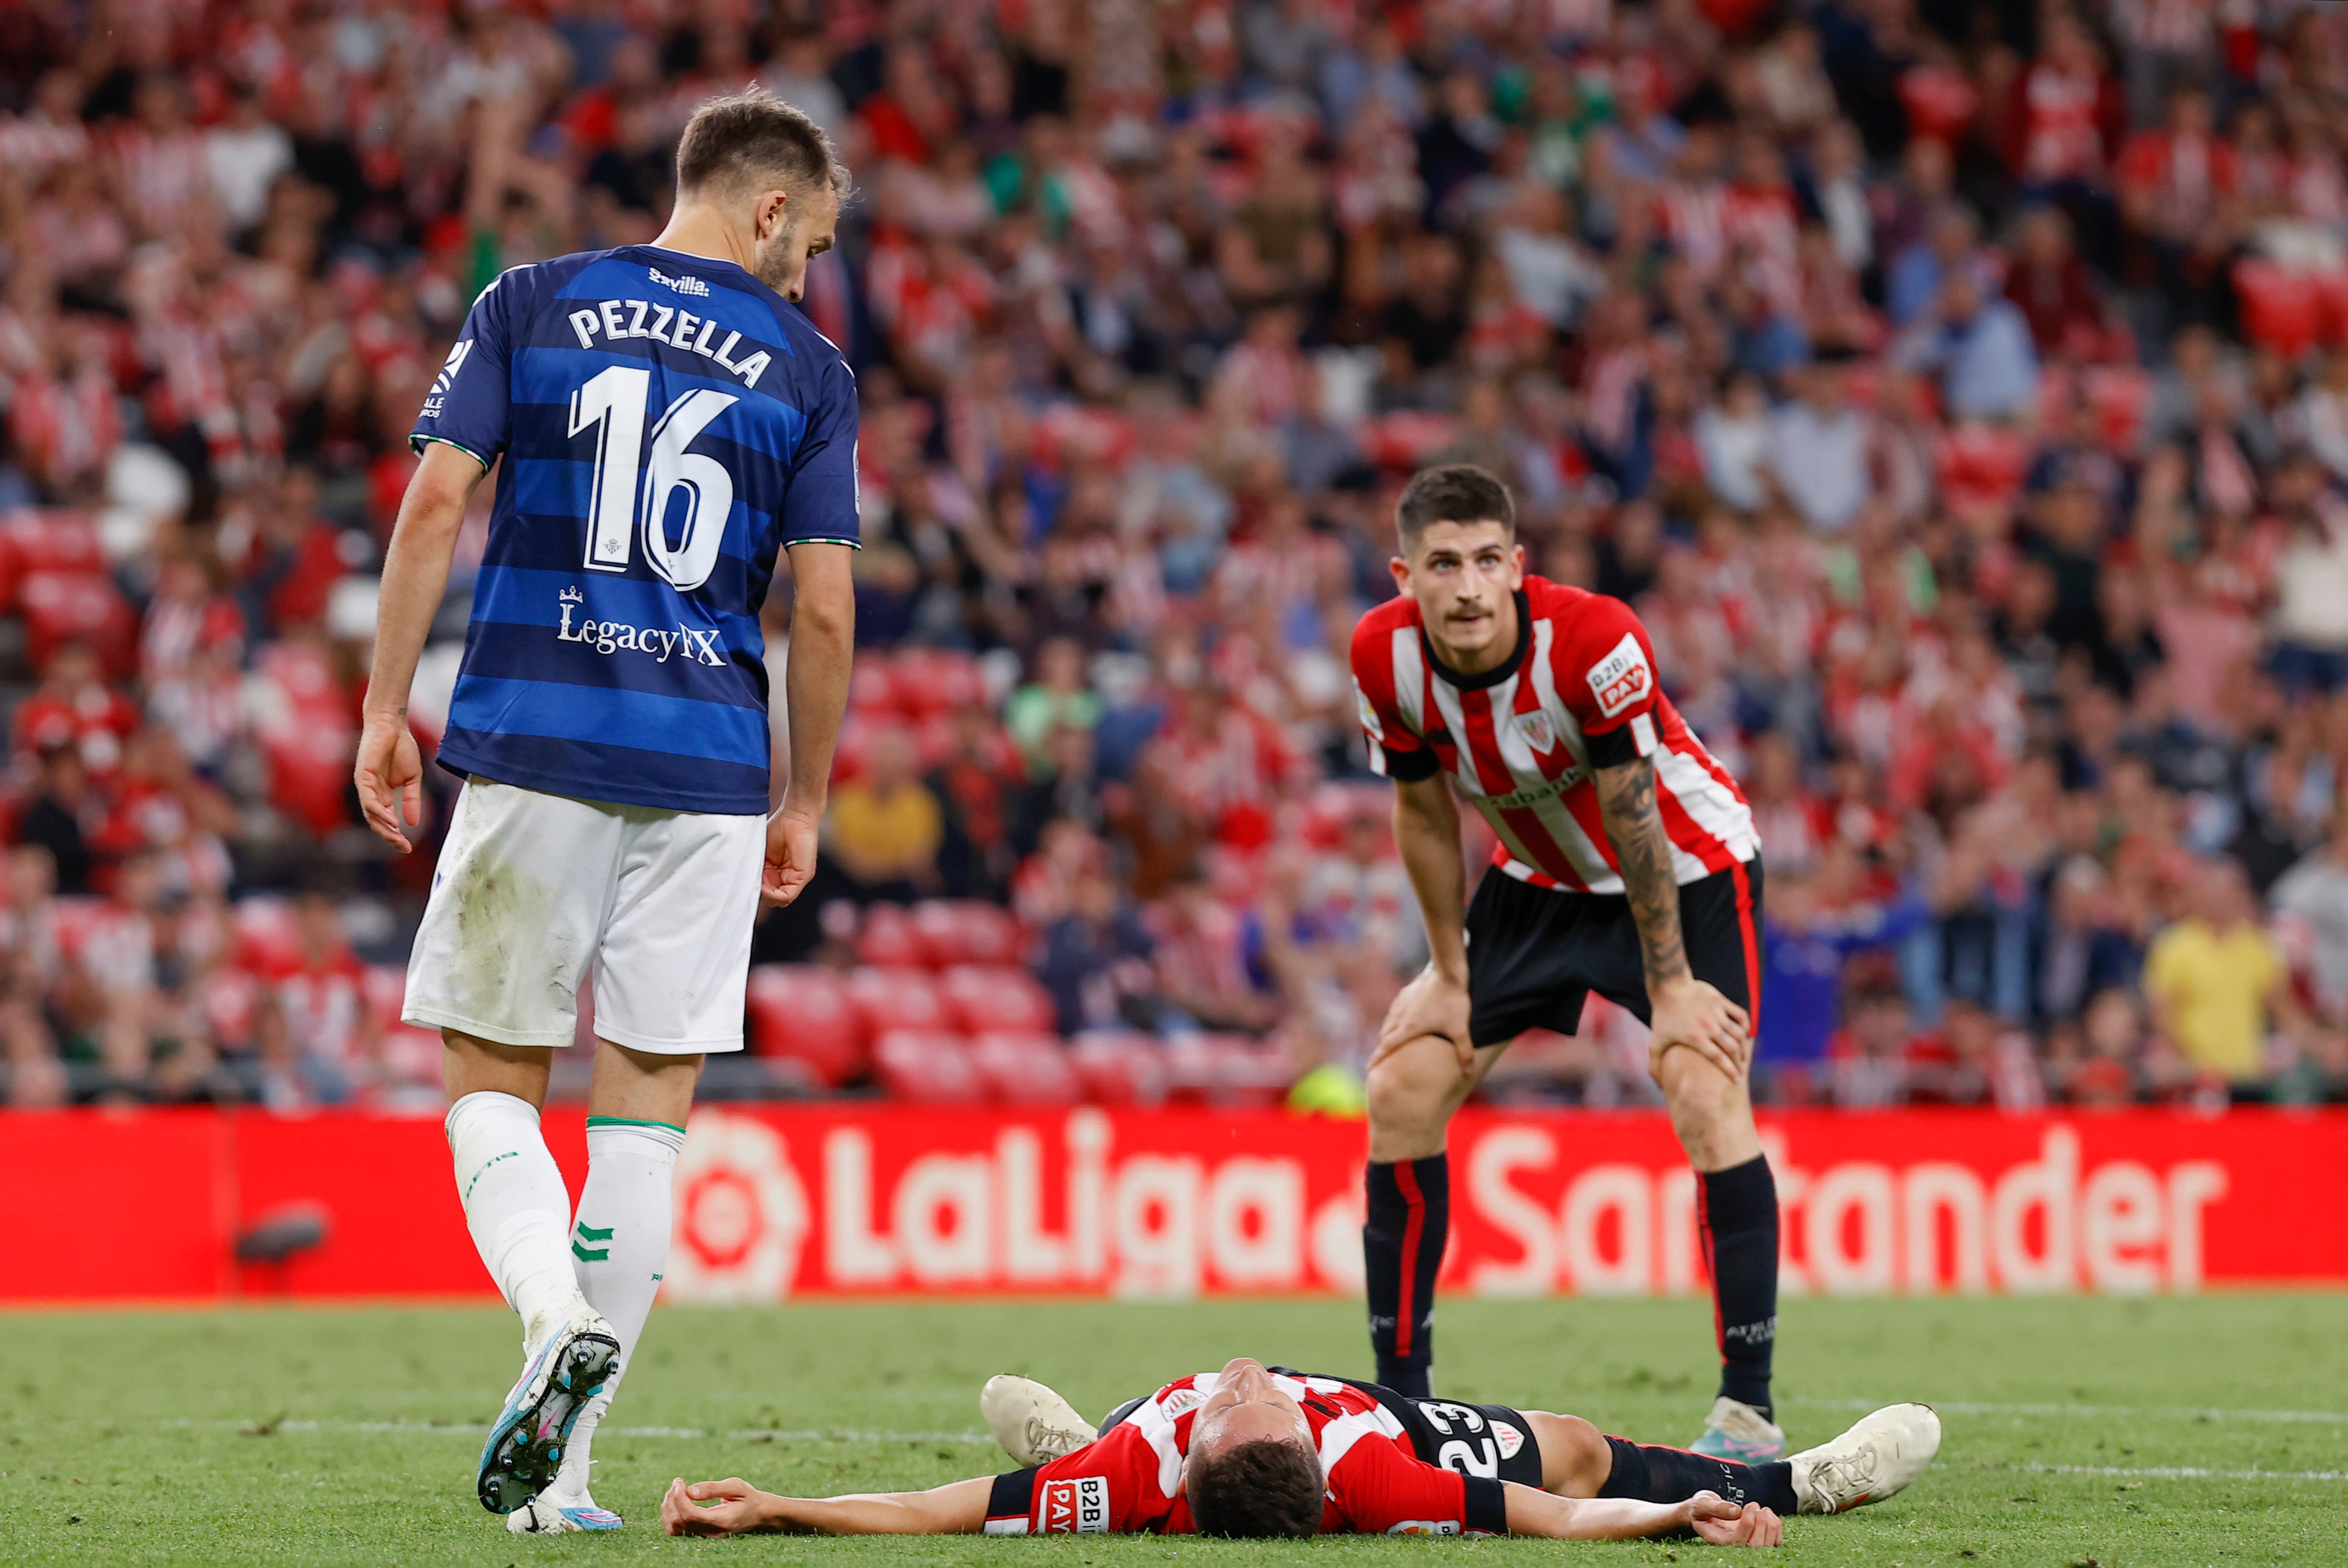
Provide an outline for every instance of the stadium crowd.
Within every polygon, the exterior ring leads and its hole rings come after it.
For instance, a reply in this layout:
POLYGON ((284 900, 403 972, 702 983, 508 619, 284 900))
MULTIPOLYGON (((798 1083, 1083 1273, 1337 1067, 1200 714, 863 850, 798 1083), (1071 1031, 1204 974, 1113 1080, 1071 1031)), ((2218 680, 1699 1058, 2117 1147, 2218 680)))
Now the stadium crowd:
MULTIPOLYGON (((0 895, 0 1047, 9 1103, 240 1097, 278 1106, 432 1099, 438 1045, 396 1022, 400 962, 430 858, 381 859, 355 822, 347 773, 377 564, 412 459, 405 437, 471 296, 503 268, 657 232, 676 132, 697 100, 756 79, 823 121, 858 176, 839 248, 814 266, 806 309, 858 368, 863 402, 860 664, 816 893, 761 926, 759 997, 806 997, 829 970, 855 1008, 839 1057, 773 1082, 921 1085, 940 1057, 872 1037, 903 1019, 906 965, 978 958, 1032 976, 1025 1003, 941 981, 945 1016, 1098 1040, 1257 1040, 1253 1082, 1359 1061, 1421 941, 1359 735, 1344 648, 1358 614, 1388 594, 1391 499, 1415 464, 1472 459, 1511 481, 1533 570, 1626 598, 1646 620, 1677 703, 1754 799, 1769 872, 1759 1080, 1770 1101, 1843 1105, 2312 1101, 2348 1090, 2348 13, 2295 0, 30 0, 0 9, 0 658, 11 751, 0 895)), ((1635 1023, 1595 1001, 1579 1038, 1529 1041, 1492 1092, 1606 1104, 1649 1097, 1635 1023)), ((464 626, 463 562, 416 707, 428 742, 464 626)), ((767 608, 773 662, 788 656, 788 583, 767 608)))

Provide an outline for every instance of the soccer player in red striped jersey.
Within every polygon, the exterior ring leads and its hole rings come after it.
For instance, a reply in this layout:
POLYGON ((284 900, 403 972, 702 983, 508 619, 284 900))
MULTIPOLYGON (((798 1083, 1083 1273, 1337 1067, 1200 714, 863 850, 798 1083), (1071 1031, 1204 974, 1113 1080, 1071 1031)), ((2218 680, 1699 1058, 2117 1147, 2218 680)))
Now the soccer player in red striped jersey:
POLYGON ((1428 1392, 1434 1289, 1447 1233, 1447 1122, 1511 1041, 1532 1026, 1574 1033, 1588 993, 1596 990, 1651 1025, 1650 1065, 1699 1181, 1700 1219, 1716 1296, 1723 1380, 1697 1451, 1757 1464, 1783 1457, 1784 1437, 1772 1419, 1769 1377, 1776 1325, 1778 1212, 1773 1178, 1757 1140, 1748 1090, 1763 872, 1751 813, 1735 781, 1689 729, 1664 692, 1646 630, 1622 601, 1526 574, 1507 486, 1480 468, 1454 464, 1416 475, 1397 504, 1396 597, 1365 615, 1352 639, 1353 673, 1373 767, 1395 780, 1397 841, 1425 921, 1432 960, 1397 997, 1384 1023, 1368 1073, 1370 1141, 1365 1252, 1377 1382, 1417 1398, 1428 1392), (1479 810, 1499 840, 1470 905, 1459 841, 1459 799, 1479 810))
POLYGON ((1495 1405, 1409 1398, 1377 1386, 1292 1371, 1241 1357, 1121 1404, 1096 1429, 1049 1387, 1015 1376, 991 1378, 981 1397, 981 1413, 1018 1470, 915 1491, 801 1500, 766 1493, 739 1480, 673 1484, 661 1507, 668 1534, 718 1535, 769 1531, 839 1534, 1190 1533, 1253 1539, 1341 1533, 1612 1540, 1692 1533, 1713 1544, 1777 1545, 1784 1516, 1836 1513, 1897 1496, 1922 1474, 1940 1447, 1941 1423, 1930 1406, 1903 1403, 1875 1411, 1828 1443, 1787 1460, 1756 1467, 1608 1436, 1580 1417, 1495 1405))

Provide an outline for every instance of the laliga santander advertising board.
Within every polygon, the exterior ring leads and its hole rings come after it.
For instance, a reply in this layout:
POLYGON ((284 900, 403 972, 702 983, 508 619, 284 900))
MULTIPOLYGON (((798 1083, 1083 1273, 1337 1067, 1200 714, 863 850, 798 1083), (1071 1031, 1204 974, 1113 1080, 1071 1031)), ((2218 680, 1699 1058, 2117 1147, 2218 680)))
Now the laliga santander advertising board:
MULTIPOLYGON (((1155 1296, 1361 1290, 1361 1123, 1267 1113, 1069 1111, 992 1118, 905 1109, 862 1113, 697 1111, 682 1162, 668 1290, 674 1300, 771 1301, 795 1295, 1024 1291, 1155 1296)), ((2348 1184, 2348 1117, 2195 1119, 2154 1113, 2070 1119, 1916 1113, 1776 1117, 1763 1126, 1784 1205, 1787 1293, 2188 1292, 2214 1283, 2348 1283, 2340 1222, 2314 1195, 2348 1184)), ((1442 1275, 1446 1288, 1495 1295, 1684 1294, 1702 1284, 1694 1176, 1661 1117, 1469 1112, 1452 1130, 1453 1233, 1442 1275)))
MULTIPOLYGON (((1179 1298, 1202 1295, 1359 1292, 1363 1124, 1272 1110, 941 1110, 887 1104, 697 1109, 680 1162, 667 1299, 742 1303, 829 1295, 1038 1293, 1179 1298)), ((2238 1112, 2212 1118, 2153 1110, 2024 1119, 1957 1111, 1772 1115, 1763 1124, 1784 1207, 1787 1294, 2173 1292, 2254 1284, 2348 1286, 2348 1113, 2238 1112)), ((295 1119, 188 1109, 0 1116, 0 1202, 11 1216, 14 1267, 0 1273, 0 1301, 189 1301, 278 1293, 321 1299, 489 1295, 490 1287, 467 1233, 438 1119, 338 1113, 295 1119), (250 1227, 296 1208, 325 1221, 325 1242, 277 1268, 236 1265, 232 1243, 250 1227)), ((1677 1294, 1704 1288, 1691 1172, 1661 1115, 1471 1109, 1451 1131, 1453 1226, 1444 1288, 1491 1295, 1677 1294)), ((552 1109, 545 1130, 575 1194, 585 1172, 583 1113, 552 1109)))

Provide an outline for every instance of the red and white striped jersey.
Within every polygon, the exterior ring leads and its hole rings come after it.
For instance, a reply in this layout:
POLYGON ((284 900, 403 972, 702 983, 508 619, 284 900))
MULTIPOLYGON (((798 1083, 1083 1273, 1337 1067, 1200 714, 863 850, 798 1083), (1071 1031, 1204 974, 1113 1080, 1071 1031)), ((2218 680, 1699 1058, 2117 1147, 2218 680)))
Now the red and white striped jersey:
POLYGON ((1759 845, 1749 808, 1733 779, 1702 745, 1660 687, 1652 643, 1634 613, 1619 600, 1529 575, 1519 596, 1519 645, 1510 660, 1478 676, 1446 670, 1426 639, 1416 603, 1402 595, 1368 613, 1354 630, 1352 667, 1372 766, 1382 774, 1409 781, 1446 772, 1457 792, 1478 809, 1498 837, 1493 864, 1522 881, 1569 891, 1619 894, 1624 888, 1604 826, 1591 771, 1649 755, 1655 764, 1658 802, 1681 885, 1752 860, 1759 845))
MULTIPOLYGON (((1204 1373, 1169 1383, 1093 1443, 1039 1467, 996 1477, 983 1528, 986 1534, 1104 1533, 1193 1534, 1196 1529, 1179 1483, 1198 1407, 1218 1387, 1220 1373, 1204 1373)), ((1303 1408, 1327 1484, 1322 1532, 1443 1535, 1506 1533, 1506 1506, 1501 1481, 1427 1462, 1415 1453, 1404 1425, 1363 1387, 1325 1377, 1281 1373, 1273 1381, 1303 1408)))

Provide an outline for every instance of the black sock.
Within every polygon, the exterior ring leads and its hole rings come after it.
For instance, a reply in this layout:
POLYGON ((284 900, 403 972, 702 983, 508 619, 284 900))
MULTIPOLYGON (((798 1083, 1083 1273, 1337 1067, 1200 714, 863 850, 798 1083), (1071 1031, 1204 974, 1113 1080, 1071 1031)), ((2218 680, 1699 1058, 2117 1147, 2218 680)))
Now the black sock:
POLYGON ((1644 1447, 1611 1435, 1606 1439, 1613 1454, 1612 1470, 1597 1495, 1607 1498, 1627 1498, 1660 1503, 1675 1503, 1708 1490, 1735 1503, 1756 1501, 1787 1517, 1797 1512, 1797 1502, 1790 1481, 1790 1465, 1784 1460, 1753 1467, 1668 1447, 1644 1447))
POLYGON ((1699 1215, 1705 1253, 1714 1278, 1716 1330, 1723 1366, 1719 1394, 1756 1408, 1766 1418, 1771 1415, 1771 1366, 1775 1335, 1779 1240, 1779 1212, 1774 1180, 1765 1155, 1700 1178, 1699 1215))
POLYGON ((1419 1161, 1367 1165, 1367 1220, 1363 1233, 1371 1332, 1378 1383, 1409 1398, 1428 1398, 1435 1284, 1447 1239, 1448 1195, 1447 1156, 1440 1154, 1419 1161))

